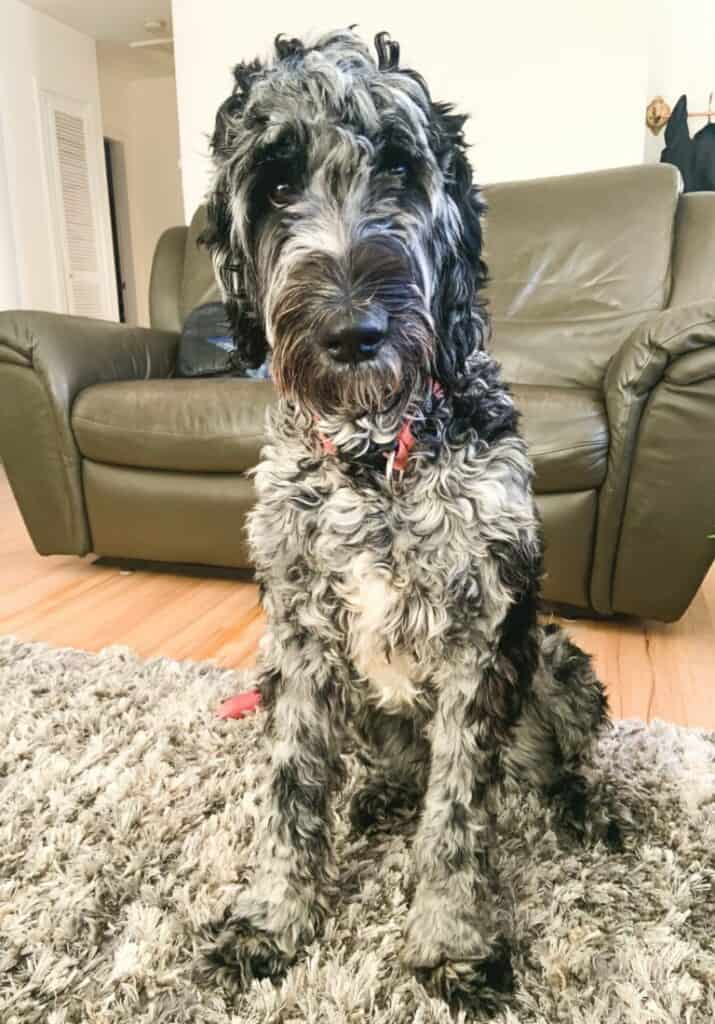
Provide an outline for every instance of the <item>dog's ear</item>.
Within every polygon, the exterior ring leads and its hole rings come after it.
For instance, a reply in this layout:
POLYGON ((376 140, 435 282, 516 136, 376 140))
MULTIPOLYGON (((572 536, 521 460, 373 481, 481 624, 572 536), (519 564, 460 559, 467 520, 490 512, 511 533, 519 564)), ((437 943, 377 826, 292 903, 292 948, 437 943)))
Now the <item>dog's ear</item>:
POLYGON ((235 66, 233 91, 218 110, 210 146, 216 171, 213 183, 207 199, 207 224, 198 241, 207 247, 212 257, 216 275, 222 290, 225 307, 235 346, 235 361, 238 367, 258 367, 265 361, 269 349, 261 322, 255 297, 255 287, 250 260, 240 240, 240 233, 233 230, 230 198, 233 193, 232 178, 233 159, 243 112, 255 78, 264 68, 258 60, 235 66))
POLYGON ((451 201, 450 220, 438 233, 439 254, 436 263, 440 268, 435 295, 434 316, 440 340, 436 356, 436 371, 441 382, 449 388, 463 372, 466 359, 475 348, 483 343, 487 322, 486 310, 481 300, 481 292, 487 281, 487 269, 482 257, 483 236, 481 219, 486 207, 473 180, 471 166, 467 156, 463 130, 466 117, 453 113, 450 105, 434 103, 432 107, 433 117, 433 145, 444 174, 446 193, 451 201))

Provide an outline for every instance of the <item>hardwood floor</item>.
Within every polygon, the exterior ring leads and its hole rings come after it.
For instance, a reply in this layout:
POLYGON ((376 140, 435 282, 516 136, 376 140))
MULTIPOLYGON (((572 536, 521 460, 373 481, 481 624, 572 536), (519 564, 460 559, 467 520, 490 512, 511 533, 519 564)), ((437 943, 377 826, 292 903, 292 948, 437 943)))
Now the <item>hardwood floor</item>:
MULTIPOLYGON (((263 626, 255 585, 224 578, 188 576, 142 570, 128 573, 116 568, 94 564, 92 558, 36 555, 26 532, 3 471, 0 466, 0 634, 95 651, 112 644, 128 645, 143 656, 162 655, 181 660, 212 660, 232 668, 252 665, 263 626)), ((607 685, 612 711, 615 717, 659 718, 691 726, 715 729, 715 566, 686 614, 678 623, 569 621, 571 635, 594 656, 598 673, 607 685)))

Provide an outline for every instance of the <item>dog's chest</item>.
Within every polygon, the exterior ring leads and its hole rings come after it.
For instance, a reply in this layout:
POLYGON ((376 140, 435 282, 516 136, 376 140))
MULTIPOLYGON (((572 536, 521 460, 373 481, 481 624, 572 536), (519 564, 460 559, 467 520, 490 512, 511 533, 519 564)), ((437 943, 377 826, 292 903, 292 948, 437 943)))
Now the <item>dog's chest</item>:
MULTIPOLYGON (((370 696, 384 706, 396 708, 415 703, 443 662, 445 637, 454 635, 456 625, 479 613, 482 593, 480 574, 488 539, 474 502, 458 492, 453 468, 449 476, 436 465, 409 477, 399 487, 361 486, 347 479, 331 459, 316 467, 288 474, 278 461, 264 462, 258 473, 259 503, 251 518, 251 538, 259 571, 274 595, 276 608, 291 605, 303 623, 315 629, 340 627, 343 649, 369 687, 370 696)), ((495 513, 494 523, 504 520, 495 513)))
POLYGON ((367 683, 369 697, 385 707, 399 708, 416 702, 427 674, 425 652, 430 640, 430 606, 441 603, 441 574, 432 546, 437 541, 433 530, 420 536, 415 524, 424 518, 410 494, 393 495, 387 487, 361 487, 345 479, 337 466, 328 461, 311 473, 296 474, 277 491, 275 465, 263 464, 258 483, 261 500, 250 520, 251 538, 260 574, 268 578, 275 604, 293 603, 303 621, 320 632, 323 620, 327 629, 339 622, 344 653, 367 683), (429 581, 425 576, 425 566, 429 566, 429 581))
POLYGON ((409 495, 362 494, 346 487, 327 497, 320 519, 320 534, 315 543, 323 572, 330 574, 335 592, 345 613, 347 652, 359 674, 367 680, 369 697, 383 708, 396 710, 419 701, 425 679, 429 677, 429 656, 443 615, 451 552, 438 554, 433 547, 433 536, 423 537, 418 524, 424 525, 423 515, 414 507, 409 495))
POLYGON ((357 555, 345 574, 341 588, 341 596, 349 612, 348 651, 357 671, 368 681, 372 697, 381 707, 394 708, 415 703, 420 692, 416 658, 394 642, 400 634, 405 615, 403 597, 384 567, 376 568, 368 551, 357 555))

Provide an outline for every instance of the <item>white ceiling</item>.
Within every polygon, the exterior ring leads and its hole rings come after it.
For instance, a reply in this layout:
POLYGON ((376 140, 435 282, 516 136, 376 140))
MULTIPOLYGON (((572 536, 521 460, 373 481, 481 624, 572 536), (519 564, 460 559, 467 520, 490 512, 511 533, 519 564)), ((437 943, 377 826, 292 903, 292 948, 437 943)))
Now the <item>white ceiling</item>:
POLYGON ((164 19, 167 23, 167 30, 159 35, 171 36, 171 0, 24 0, 32 7, 49 15, 97 40, 119 43, 152 38, 155 34, 147 32, 142 25, 146 19, 164 19))

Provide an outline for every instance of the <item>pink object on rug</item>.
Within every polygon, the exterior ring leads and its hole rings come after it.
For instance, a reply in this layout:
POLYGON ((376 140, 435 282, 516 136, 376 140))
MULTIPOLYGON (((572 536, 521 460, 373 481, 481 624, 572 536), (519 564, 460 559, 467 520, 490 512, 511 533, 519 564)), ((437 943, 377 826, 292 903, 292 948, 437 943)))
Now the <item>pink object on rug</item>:
POLYGON ((260 703, 260 694, 258 690, 249 690, 228 699, 221 704, 216 711, 217 716, 226 719, 230 718, 235 719, 239 719, 248 715, 256 711, 260 703))

